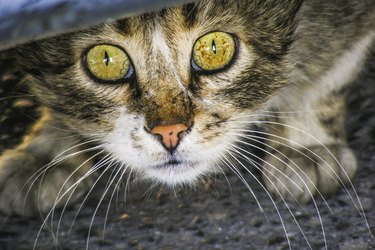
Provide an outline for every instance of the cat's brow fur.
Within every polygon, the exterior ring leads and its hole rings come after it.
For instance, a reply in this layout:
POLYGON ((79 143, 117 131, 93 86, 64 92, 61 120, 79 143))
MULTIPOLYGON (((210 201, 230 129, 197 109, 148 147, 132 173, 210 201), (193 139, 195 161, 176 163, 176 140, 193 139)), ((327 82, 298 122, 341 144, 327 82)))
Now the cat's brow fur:
MULTIPOLYGON (((24 45, 14 50, 16 59, 28 76, 25 81, 44 108, 42 121, 23 144, 4 153, 0 159, 1 176, 17 178, 16 184, 0 183, 0 210, 22 214, 33 214, 38 208, 38 202, 42 202, 44 212, 56 205, 56 197, 63 181, 45 183, 46 199, 41 201, 31 201, 25 211, 18 200, 33 199, 33 195, 2 202, 11 193, 19 193, 23 185, 32 174, 59 154, 56 150, 49 151, 33 150, 42 142, 50 147, 62 150, 72 146, 76 140, 69 139, 69 135, 78 136, 84 141, 94 138, 97 145, 117 161, 133 170, 141 176, 167 185, 193 184, 203 176, 220 170, 219 162, 229 163, 222 156, 245 154, 236 150, 256 140, 249 133, 251 125, 258 124, 267 134, 268 150, 262 172, 264 182, 268 189, 277 195, 301 201, 308 201, 315 195, 330 194, 353 177, 356 171, 355 157, 347 145, 343 125, 345 118, 345 86, 359 71, 365 59, 367 49, 374 41, 375 5, 372 0, 352 1, 293 0, 269 1, 200 0, 194 3, 103 24, 80 31, 24 45), (110 44, 124 49, 128 54, 136 72, 135 78, 121 84, 101 84, 90 76, 84 66, 84 55, 93 45, 110 44), (191 67, 192 48, 196 40, 203 35, 214 31, 223 31, 234 35, 238 49, 231 65, 223 71, 212 74, 196 74, 191 67), (155 126, 185 123, 189 128, 173 156, 162 147, 158 139, 148 132, 155 126), (16 157, 32 158, 30 168, 17 165, 16 157), (12 173, 19 168, 24 168, 22 175, 12 173), (171 161, 180 162, 177 166, 164 165, 171 161), (65 137, 56 135, 61 130, 65 137), (47 185, 61 185, 52 188, 47 185)), ((89 170, 87 161, 71 178, 69 174, 82 164, 82 154, 61 164, 69 167, 54 166, 47 169, 53 177, 55 172, 62 171, 57 178, 70 178, 70 186, 89 170)), ((87 181, 77 192, 78 197, 90 182, 90 177, 87 181)), ((79 152, 79 147, 67 153, 79 152)), ((68 183, 63 190, 70 190, 68 183)))

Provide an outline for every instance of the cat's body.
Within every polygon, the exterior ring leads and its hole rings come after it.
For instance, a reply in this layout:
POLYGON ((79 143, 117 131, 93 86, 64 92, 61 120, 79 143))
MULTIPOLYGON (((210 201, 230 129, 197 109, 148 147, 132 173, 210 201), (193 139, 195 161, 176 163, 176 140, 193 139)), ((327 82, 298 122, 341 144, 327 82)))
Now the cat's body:
POLYGON ((345 109, 345 87, 359 72, 375 36, 375 5, 372 0, 346 2, 338 1, 203 1, 154 13, 102 25, 93 28, 17 48, 16 58, 29 75, 26 83, 44 107, 42 117, 21 145, 12 150, 5 151, 0 158, 0 211, 28 215, 47 211, 56 205, 79 196, 89 188, 94 178, 92 174, 97 168, 120 167, 119 176, 128 170, 154 181, 173 186, 181 184, 194 184, 203 176, 230 168, 234 171, 251 163, 251 145, 266 142, 268 146, 261 171, 266 187, 276 195, 299 201, 307 201, 313 197, 333 193, 338 187, 352 180, 357 168, 355 157, 347 145, 344 131, 345 109), (223 52, 229 61, 212 68, 218 62, 212 59, 206 70, 196 45, 203 38, 210 39, 211 57, 223 52), (95 71, 101 67, 111 67, 120 56, 128 59, 123 60, 119 72, 128 69, 121 79, 107 79, 109 72, 95 71), (96 51, 104 51, 101 66, 91 64, 91 55, 95 63, 96 51), (92 168, 95 158, 100 152, 102 160, 92 168), (259 131, 252 131, 253 124, 263 128, 259 131), (113 51, 118 57, 111 57, 113 51))

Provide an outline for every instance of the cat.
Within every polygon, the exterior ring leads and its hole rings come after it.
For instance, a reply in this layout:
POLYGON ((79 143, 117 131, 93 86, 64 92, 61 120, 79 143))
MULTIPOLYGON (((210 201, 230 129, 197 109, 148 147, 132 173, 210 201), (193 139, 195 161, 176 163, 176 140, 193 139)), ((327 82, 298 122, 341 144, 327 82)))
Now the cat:
POLYGON ((26 75, 24 82, 41 105, 41 116, 20 145, 3 152, 0 158, 0 212, 28 216, 43 213, 77 199, 93 185, 96 171, 113 167, 121 168, 120 176, 130 172, 141 178, 173 188, 178 186, 193 185, 210 175, 221 172, 228 168, 237 174, 253 165, 260 171, 264 185, 276 197, 304 203, 318 196, 332 195, 341 185, 350 184, 357 170, 356 158, 346 141, 344 126, 345 118, 345 100, 347 85, 359 72, 375 36, 375 5, 373 0, 351 1, 293 0, 269 1, 202 0, 182 6, 167 8, 161 11, 109 22, 82 30, 26 44, 13 49, 14 59, 26 75), (254 163, 252 149, 259 149, 259 144, 265 147, 265 156, 254 163))

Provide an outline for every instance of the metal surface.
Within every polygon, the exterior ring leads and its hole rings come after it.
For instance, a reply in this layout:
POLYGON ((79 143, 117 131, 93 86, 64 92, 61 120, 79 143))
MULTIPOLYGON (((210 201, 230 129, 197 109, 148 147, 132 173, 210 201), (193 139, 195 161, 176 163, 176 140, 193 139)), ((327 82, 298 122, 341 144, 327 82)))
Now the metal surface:
POLYGON ((170 6, 177 5, 194 1, 192 0, 108 0, 106 1, 100 0, 5 0, 0 0, 0 49, 5 49, 28 41, 42 38, 56 34, 79 29, 87 26, 96 24, 108 20, 122 18, 142 13, 158 10, 170 6))

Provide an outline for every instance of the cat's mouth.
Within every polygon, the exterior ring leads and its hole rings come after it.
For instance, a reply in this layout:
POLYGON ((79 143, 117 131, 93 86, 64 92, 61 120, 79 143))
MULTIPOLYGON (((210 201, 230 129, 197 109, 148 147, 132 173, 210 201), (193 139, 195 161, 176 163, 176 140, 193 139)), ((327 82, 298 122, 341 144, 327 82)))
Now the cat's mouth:
POLYGON ((173 186, 188 183, 192 184, 196 180, 204 173, 207 171, 207 166, 203 164, 198 161, 193 162, 186 159, 176 159, 171 157, 163 162, 159 162, 152 165, 146 168, 144 173, 147 175, 145 177, 150 179, 155 180, 161 183, 173 186))
POLYGON ((178 167, 184 165, 190 165, 193 163, 188 163, 184 161, 179 160, 172 158, 174 159, 171 159, 166 162, 159 164, 153 166, 153 167, 158 169, 173 168, 178 167))
POLYGON ((192 159, 180 155, 178 156, 170 156, 158 161, 150 161, 148 165, 143 165, 142 169, 143 177, 150 180, 155 181, 164 185, 171 186, 181 185, 188 184, 193 184, 200 176, 208 174, 211 170, 210 165, 206 162, 199 159, 192 159))

